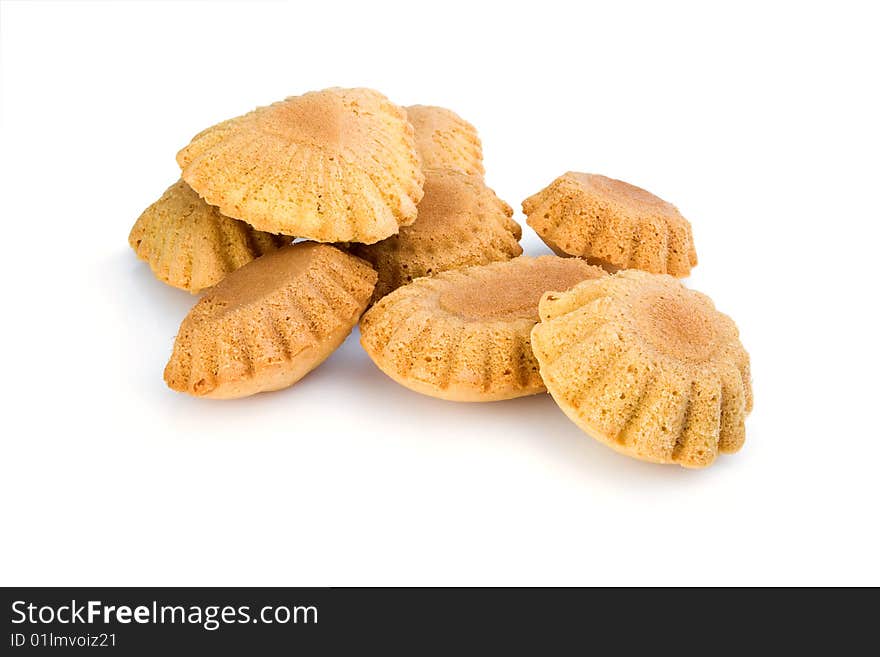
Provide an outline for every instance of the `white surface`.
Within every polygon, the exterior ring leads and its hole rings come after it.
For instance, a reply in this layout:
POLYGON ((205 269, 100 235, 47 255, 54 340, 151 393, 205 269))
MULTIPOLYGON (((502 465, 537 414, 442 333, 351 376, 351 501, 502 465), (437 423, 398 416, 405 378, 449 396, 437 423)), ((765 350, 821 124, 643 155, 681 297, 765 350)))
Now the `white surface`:
MULTIPOLYGON (((479 4, 277 3, 4 3, 0 6, 2 86, 3 331, 4 357, 0 565, 1 584, 183 585, 472 584, 880 584, 878 532, 877 321, 878 165, 877 22, 869 3, 835 3, 833 8, 762 2, 723 9, 694 4, 555 3, 546 1, 496 10, 479 4), (688 284, 707 293, 737 321, 752 358, 756 402, 744 450, 701 472, 643 464, 617 455, 578 431, 546 396, 485 405, 463 405, 422 397, 395 385, 373 366, 353 336, 325 365, 291 389, 236 402, 199 401, 167 390, 161 376, 179 322, 196 299, 157 282, 126 245, 132 222, 178 175, 174 154, 201 128, 288 95, 333 85, 375 87, 400 102, 448 105, 480 128, 489 185, 514 206, 567 169, 600 172, 641 185, 676 204, 693 223, 700 264, 688 284)), ((526 253, 547 251, 525 225, 526 253)))

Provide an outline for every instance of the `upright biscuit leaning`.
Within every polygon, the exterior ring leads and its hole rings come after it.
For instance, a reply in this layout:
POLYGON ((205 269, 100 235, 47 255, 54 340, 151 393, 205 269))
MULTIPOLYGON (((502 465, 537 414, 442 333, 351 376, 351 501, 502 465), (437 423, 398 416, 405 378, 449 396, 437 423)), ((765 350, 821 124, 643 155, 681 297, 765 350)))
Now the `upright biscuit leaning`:
POLYGON ((259 258, 230 274, 205 294, 182 322, 171 357, 165 369, 165 380, 172 389, 200 397, 233 398, 289 387, 326 359, 343 341, 357 322, 372 295, 377 275, 368 264, 329 245, 300 242, 259 258))

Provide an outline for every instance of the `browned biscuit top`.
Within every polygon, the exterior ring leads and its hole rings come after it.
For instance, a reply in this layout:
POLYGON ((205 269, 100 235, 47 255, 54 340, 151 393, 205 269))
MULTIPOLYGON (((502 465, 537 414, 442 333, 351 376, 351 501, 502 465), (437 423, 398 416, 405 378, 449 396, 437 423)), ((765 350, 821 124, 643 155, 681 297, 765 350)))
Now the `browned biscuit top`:
POLYGON ((576 181, 586 191, 604 197, 609 201, 627 207, 635 212, 642 212, 646 211, 667 213, 675 218, 681 216, 675 206, 647 191, 629 183, 601 175, 575 172, 569 172, 565 175, 576 181))
POLYGON ((439 305, 446 311, 468 321, 503 321, 526 320, 536 323, 539 319, 538 305, 543 294, 549 290, 564 291, 588 277, 600 275, 600 271, 580 260, 549 257, 535 259, 533 266, 519 268, 517 272, 507 271, 501 268, 488 269, 451 287, 439 296, 439 305))

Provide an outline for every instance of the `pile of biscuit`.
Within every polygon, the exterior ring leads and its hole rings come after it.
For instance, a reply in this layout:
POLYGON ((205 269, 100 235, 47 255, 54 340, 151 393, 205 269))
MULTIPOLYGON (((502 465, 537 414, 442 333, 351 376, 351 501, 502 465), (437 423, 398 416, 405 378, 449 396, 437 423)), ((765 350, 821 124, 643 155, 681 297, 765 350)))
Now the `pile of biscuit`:
POLYGON ((136 220, 128 241, 162 282, 202 295, 180 326, 164 376, 170 388, 200 397, 236 398, 291 386, 326 359, 359 322, 362 346, 380 369, 398 383, 420 393, 454 401, 497 401, 548 391, 567 416, 586 433, 626 455, 653 462, 700 468, 742 447, 752 400, 749 360, 732 319, 716 310, 711 299, 680 284, 697 261, 689 222, 672 205, 635 186, 598 175, 568 172, 522 203, 529 224, 557 255, 522 257, 520 226, 512 219, 513 209, 484 184, 481 143, 474 127, 447 109, 425 106, 399 107, 374 90, 332 88, 286 99, 205 129, 176 155, 182 177, 136 220))

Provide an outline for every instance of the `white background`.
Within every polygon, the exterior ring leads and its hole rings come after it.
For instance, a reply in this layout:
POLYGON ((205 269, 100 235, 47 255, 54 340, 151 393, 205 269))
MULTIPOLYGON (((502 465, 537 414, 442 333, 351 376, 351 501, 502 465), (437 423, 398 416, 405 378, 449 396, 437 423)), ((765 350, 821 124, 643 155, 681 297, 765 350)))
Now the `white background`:
MULTIPOLYGON (((878 21, 869 3, 629 3, 542 2, 523 4, 443 3, 94 3, 4 2, 0 8, 2 85, 2 256, 3 420, 0 483, 0 576, 6 585, 679 584, 880 584, 877 508, 880 447, 878 424, 878 122, 878 21), (546 395, 495 404, 465 405, 423 397, 399 387, 375 368, 353 336, 327 363, 289 390, 228 403, 193 399, 167 390, 161 377, 178 325, 196 298, 159 283, 126 245, 131 223, 179 175, 173 156, 199 129, 286 96, 334 85, 375 87, 399 103, 447 105, 478 126, 483 140, 488 183, 519 211, 519 202, 568 169, 602 173, 639 184, 676 204, 693 223, 700 263, 688 284, 707 293, 737 321, 752 358, 756 402, 743 451, 701 472, 651 465, 621 457, 579 432, 546 395)), ((526 253, 547 251, 524 225, 526 253)))

